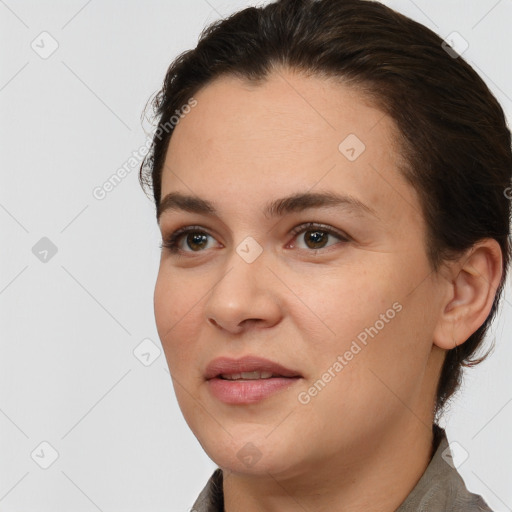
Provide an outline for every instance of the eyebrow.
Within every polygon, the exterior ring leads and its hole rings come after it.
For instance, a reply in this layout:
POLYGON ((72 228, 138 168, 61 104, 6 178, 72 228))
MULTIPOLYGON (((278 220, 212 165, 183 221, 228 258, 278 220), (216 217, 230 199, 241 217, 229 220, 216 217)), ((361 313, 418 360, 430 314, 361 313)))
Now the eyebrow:
MULTIPOLYGON (((273 200, 267 203, 264 208, 263 213, 266 217, 272 218, 281 217, 289 213, 298 212, 309 209, 315 208, 338 207, 359 214, 369 214, 379 219, 377 212, 372 208, 353 196, 339 194, 331 192, 304 192, 273 200)), ((184 194, 179 192, 171 192, 164 197, 157 206, 157 222, 163 213, 169 211, 184 211, 209 216, 218 216, 218 211, 213 203, 197 196, 184 194)))

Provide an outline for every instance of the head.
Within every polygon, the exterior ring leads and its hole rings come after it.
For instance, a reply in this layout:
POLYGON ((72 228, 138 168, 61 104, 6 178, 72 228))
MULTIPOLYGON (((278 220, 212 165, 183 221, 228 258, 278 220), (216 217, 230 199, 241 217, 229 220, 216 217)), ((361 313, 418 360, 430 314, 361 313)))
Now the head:
POLYGON ((460 386, 463 368, 483 361, 479 348, 498 308, 510 257, 510 205, 505 192, 510 187, 512 164, 511 139, 502 108, 477 73, 463 59, 445 51, 442 39, 425 27, 379 3, 365 0, 283 0, 258 8, 247 8, 205 29, 196 48, 179 56, 171 65, 153 104, 158 123, 150 153, 141 167, 140 182, 152 190, 162 237, 167 238, 184 226, 197 226, 177 239, 178 254, 164 246, 155 291, 155 318, 181 409, 190 427, 213 459, 226 466, 238 464, 234 456, 248 441, 276 455, 272 466, 324 459, 337 447, 341 449, 378 434, 414 411, 424 423, 439 415, 460 386), (257 403, 241 407, 221 403, 210 395, 204 375, 207 364, 217 356, 237 357, 250 353, 277 361, 302 375, 286 390, 257 403), (322 444, 297 448, 293 438, 299 436, 322 444), (291 416, 276 429, 276 418, 291 416), (336 205, 334 195, 349 199, 336 205), (204 200, 176 197, 176 193, 204 200))

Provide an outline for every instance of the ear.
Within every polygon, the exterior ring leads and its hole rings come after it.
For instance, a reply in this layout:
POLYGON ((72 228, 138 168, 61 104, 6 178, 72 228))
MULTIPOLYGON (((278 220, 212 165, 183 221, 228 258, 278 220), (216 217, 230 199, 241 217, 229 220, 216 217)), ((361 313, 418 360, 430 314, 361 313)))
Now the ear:
POLYGON ((443 349, 449 350, 465 342, 485 321, 492 307, 496 290, 499 285, 502 275, 502 255, 501 248, 495 239, 483 239, 476 244, 454 263, 449 263, 448 280, 446 298, 438 322, 434 331, 434 344, 443 349))

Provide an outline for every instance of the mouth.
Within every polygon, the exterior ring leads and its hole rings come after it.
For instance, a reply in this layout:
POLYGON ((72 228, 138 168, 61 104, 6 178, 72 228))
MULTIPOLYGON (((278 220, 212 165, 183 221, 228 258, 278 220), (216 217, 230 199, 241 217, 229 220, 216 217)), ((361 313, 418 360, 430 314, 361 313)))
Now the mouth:
POLYGON ((249 355, 239 359, 234 359, 226 357, 217 358, 210 362, 205 371, 205 378, 210 393, 219 401, 232 406, 241 406, 258 403, 286 390, 302 379, 302 375, 298 372, 273 361, 252 355, 249 355))
POLYGON ((295 378, 293 377, 285 377, 281 375, 270 372, 264 371, 261 372, 257 371, 251 372, 244 372, 232 374, 222 374, 215 377, 225 380, 239 381, 262 380, 260 379, 266 380, 272 378, 295 378))
POLYGON ((303 377, 297 371, 287 368, 280 364, 273 361, 255 356, 250 355, 239 359, 235 359, 224 357, 217 358, 210 362, 205 371, 205 380, 217 379, 233 381, 244 381, 265 380, 279 378, 291 379, 303 377))

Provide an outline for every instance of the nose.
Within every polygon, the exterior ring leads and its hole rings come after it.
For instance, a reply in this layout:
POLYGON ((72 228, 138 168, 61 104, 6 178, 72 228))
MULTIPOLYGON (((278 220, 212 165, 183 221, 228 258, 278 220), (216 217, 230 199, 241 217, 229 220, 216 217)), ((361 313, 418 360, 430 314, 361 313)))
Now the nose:
POLYGON ((279 322, 282 316, 281 299, 279 293, 280 282, 268 267, 263 252, 253 263, 247 263, 234 251, 219 279, 213 287, 206 301, 204 313, 209 324, 234 334, 238 334, 251 327, 260 328, 272 327, 279 322))

